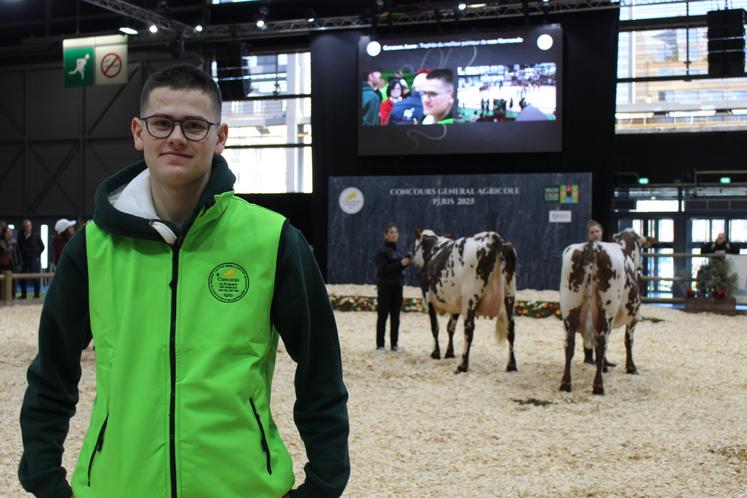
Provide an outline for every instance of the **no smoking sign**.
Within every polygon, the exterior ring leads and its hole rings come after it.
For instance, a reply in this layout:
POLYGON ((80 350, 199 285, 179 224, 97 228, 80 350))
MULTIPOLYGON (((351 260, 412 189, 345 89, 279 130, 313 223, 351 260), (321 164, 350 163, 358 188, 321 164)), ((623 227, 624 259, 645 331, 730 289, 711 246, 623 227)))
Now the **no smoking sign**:
POLYGON ((117 77, 122 70, 123 65, 121 57, 116 53, 110 52, 101 59, 100 68, 101 73, 104 77, 112 79, 117 77))
POLYGON ((127 82, 127 50, 126 45, 105 45, 107 46, 96 46, 96 68, 95 83, 98 85, 122 84, 127 82))

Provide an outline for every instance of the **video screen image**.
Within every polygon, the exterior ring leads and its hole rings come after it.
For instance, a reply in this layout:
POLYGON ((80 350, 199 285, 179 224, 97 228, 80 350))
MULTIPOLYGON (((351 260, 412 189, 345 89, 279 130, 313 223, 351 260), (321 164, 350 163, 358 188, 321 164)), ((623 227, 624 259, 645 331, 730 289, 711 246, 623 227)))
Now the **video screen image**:
POLYGON ((427 36, 416 38, 375 40, 362 36, 359 46, 359 72, 361 83, 359 96, 359 154, 366 155, 559 151, 561 144, 561 121, 562 30, 558 24, 487 34, 427 36))

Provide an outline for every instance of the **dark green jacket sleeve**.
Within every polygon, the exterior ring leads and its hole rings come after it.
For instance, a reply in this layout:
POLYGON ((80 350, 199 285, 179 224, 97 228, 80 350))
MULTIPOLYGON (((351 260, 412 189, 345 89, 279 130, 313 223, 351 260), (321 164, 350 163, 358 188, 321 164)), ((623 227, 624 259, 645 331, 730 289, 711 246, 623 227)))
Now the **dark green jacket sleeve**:
POLYGON ((350 468, 348 449, 349 426, 346 405, 348 394, 343 381, 340 348, 336 324, 322 277, 307 242, 297 229, 286 223, 281 236, 272 309, 272 321, 282 338, 288 352, 297 365, 295 380, 296 401, 294 408, 294 419, 306 449, 308 462, 305 466, 306 480, 290 495, 295 498, 340 496, 349 478, 350 468))
POLYGON ((79 231, 66 246, 45 300, 40 320, 38 351, 27 372, 28 385, 21 409, 20 423, 24 450, 19 468, 19 478, 23 487, 39 498, 71 498, 72 492, 66 480, 66 472, 61 463, 64 442, 68 433, 70 418, 74 415, 78 397, 78 385, 81 375, 81 353, 91 339, 88 305, 88 294, 84 231, 79 231))

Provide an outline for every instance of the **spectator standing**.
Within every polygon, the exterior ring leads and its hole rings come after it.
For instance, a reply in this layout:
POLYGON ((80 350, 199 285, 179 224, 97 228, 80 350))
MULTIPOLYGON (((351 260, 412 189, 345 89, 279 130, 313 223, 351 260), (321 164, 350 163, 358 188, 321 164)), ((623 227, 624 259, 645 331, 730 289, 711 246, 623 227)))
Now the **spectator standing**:
POLYGON ((729 241, 725 233, 719 233, 715 241, 709 242, 705 244, 701 247, 701 254, 738 254, 738 247, 729 241))
POLYGON ((55 223, 55 234, 52 239, 53 253, 53 260, 55 267, 59 264, 60 257, 65 246, 75 232, 75 221, 62 218, 55 223))
POLYGON ((402 255, 396 244, 400 234, 395 224, 389 224, 385 229, 385 239, 383 245, 377 252, 374 258, 377 269, 377 318, 376 343, 378 351, 385 351, 385 331, 387 318, 390 318, 390 346, 392 351, 398 351, 398 343, 399 317, 402 303, 404 278, 403 271, 411 262, 411 255, 402 255))
MULTIPOLYGON (((40 259, 41 255, 45 249, 45 245, 39 236, 33 232, 33 226, 31 221, 27 219, 22 222, 22 232, 18 238, 18 246, 22 260, 22 273, 41 273, 41 263, 40 259)), ((31 279, 34 291, 34 298, 40 298, 40 278, 31 279)), ((27 293, 28 279, 20 279, 21 291, 21 299, 27 299, 27 293)))
POLYGON ((22 267, 22 261, 20 253, 18 249, 17 242, 13 236, 13 232, 9 227, 5 226, 0 229, 0 272, 5 271, 10 271, 16 273, 20 272, 22 267))

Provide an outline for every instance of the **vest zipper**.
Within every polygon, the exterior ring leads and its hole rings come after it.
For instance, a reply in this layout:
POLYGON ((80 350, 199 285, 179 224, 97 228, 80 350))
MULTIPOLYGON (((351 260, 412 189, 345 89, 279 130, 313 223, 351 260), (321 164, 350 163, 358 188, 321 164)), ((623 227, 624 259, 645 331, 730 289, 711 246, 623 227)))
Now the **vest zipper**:
POLYGON ((91 472, 93 463, 95 456, 103 449, 104 436, 108 420, 108 412, 104 421, 99 431, 96 442, 90 457, 88 469, 88 488, 91 484, 91 472))
POLYGON ((178 238, 175 242, 172 248, 172 278, 169 285, 171 288, 171 316, 169 346, 170 376, 170 394, 169 417, 169 443, 170 465, 171 497, 177 498, 176 462, 175 461, 175 411, 176 357, 175 345, 176 325, 177 289, 178 273, 178 253, 183 239, 178 238))
POLYGON ((271 460, 271 456, 268 444, 263 426, 255 404, 253 399, 250 398, 251 407, 258 425, 261 437, 261 445, 266 457, 266 466, 268 474, 272 474, 271 460))

